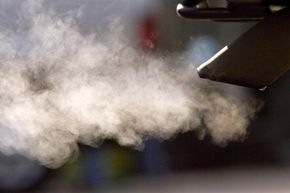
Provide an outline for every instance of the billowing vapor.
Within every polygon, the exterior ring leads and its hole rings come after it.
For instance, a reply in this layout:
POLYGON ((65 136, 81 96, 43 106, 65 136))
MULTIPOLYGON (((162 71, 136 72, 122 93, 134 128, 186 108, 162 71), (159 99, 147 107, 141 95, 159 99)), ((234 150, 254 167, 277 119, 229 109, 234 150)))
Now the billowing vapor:
POLYGON ((191 65, 187 64, 180 56, 154 56, 145 54, 132 47, 123 35, 123 27, 117 16, 108 21, 109 30, 103 35, 82 35, 75 22, 78 13, 57 17, 52 10, 48 11, 44 9, 40 3, 36 4, 31 1, 25 1, 20 8, 24 14, 19 20, 9 27, 0 27, 0 151, 6 154, 22 154, 51 167, 57 167, 69 158, 78 148, 78 143, 93 145, 99 144, 103 139, 114 139, 122 145, 142 145, 142 141, 149 137, 167 139, 177 133, 185 132, 194 129, 202 130, 211 135, 214 141, 222 144, 228 141, 242 138, 246 133, 246 129, 257 108, 257 103, 252 99, 233 96, 221 92, 211 83, 200 81, 191 65))

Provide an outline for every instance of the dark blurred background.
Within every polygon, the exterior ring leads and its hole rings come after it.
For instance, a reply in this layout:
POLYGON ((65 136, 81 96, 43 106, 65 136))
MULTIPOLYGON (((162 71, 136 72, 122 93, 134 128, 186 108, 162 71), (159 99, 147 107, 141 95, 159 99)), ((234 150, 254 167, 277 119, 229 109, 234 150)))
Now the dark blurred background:
MULTIPOLYGON (((264 106, 248 128, 248 134, 243 141, 232 142, 223 147, 214 144, 209 136, 200 141, 194 131, 181 134, 167 141, 160 141, 153 139, 146 141, 142 150, 136 150, 132 148, 122 147, 112 141, 106 141, 98 148, 81 146, 80 155, 59 169, 50 170, 20 156, 0 156, 0 188, 5 192, 16 192, 20 191, 29 192, 248 192, 290 192, 290 187, 287 182, 290 177, 289 169, 290 157, 290 94, 290 74, 288 73, 264 91, 260 91, 249 89, 243 89, 264 101, 264 106)), ((105 18, 112 15, 120 17, 126 26, 132 45, 146 54, 158 54, 163 53, 170 54, 183 53, 187 60, 195 66, 207 60, 215 53, 238 37, 256 23, 217 23, 209 21, 199 21, 185 20, 177 17, 175 10, 178 0, 141 0, 135 1, 99 0, 85 0, 81 2, 76 0, 61 0, 57 1, 45 1, 48 7, 55 7, 61 14, 77 8, 82 4, 87 13, 80 20, 80 28, 84 34, 96 31, 102 34, 105 18)))

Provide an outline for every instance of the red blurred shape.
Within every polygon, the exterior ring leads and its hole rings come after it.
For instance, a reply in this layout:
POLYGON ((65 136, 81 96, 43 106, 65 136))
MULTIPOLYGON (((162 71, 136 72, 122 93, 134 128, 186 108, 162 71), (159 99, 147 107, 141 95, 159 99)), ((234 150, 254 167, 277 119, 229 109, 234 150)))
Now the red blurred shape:
POLYGON ((148 16, 143 17, 140 21, 137 29, 137 33, 138 43, 142 50, 143 50, 146 52, 151 52, 156 50, 157 48, 159 38, 159 34, 158 27, 157 23, 154 17, 150 16, 146 15, 148 16))

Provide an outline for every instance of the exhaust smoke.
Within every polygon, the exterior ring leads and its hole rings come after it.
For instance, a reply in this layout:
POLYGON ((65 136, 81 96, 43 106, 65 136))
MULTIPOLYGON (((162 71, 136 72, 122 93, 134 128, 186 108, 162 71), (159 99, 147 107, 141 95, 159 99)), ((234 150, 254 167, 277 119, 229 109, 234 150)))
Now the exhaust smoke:
POLYGON ((76 24, 76 19, 81 13, 77 11, 61 18, 56 15, 52 10, 46 11, 40 3, 24 0, 19 11, 22 15, 18 21, 9 27, 0 27, 0 151, 6 154, 22 154, 33 159, 37 159, 43 164, 50 167, 58 167, 78 150, 78 143, 96 145, 105 139, 115 139, 122 145, 142 145, 142 141, 148 137, 156 137, 162 139, 167 139, 175 134, 201 128, 212 137, 215 142, 221 144, 244 137, 250 120, 259 108, 259 102, 246 96, 237 97, 225 94, 218 89, 211 83, 200 81, 194 69, 183 60, 182 56, 169 56, 161 57, 142 54, 132 47, 122 34, 123 30, 120 20, 115 17, 108 22, 109 30, 104 37, 96 34, 82 35, 76 24), (207 129, 200 126, 205 125, 207 129))

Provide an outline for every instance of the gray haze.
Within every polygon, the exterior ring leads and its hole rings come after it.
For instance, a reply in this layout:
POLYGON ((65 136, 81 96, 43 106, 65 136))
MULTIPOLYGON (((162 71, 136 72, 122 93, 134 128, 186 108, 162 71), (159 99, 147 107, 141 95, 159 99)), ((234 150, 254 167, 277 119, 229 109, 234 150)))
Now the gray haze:
MULTIPOLYGON (((88 28, 80 28, 81 22, 85 16, 82 9, 87 4, 81 4, 62 14, 58 14, 48 3, 36 3, 36 1, 19 1, 15 4, 2 0, 1 2, 0 47, 0 151, 6 154, 22 154, 30 158, 35 159, 50 167, 56 167, 60 165, 78 151, 78 143, 96 145, 105 139, 114 139, 122 145, 129 145, 140 146, 143 140, 149 137, 167 139, 173 135, 195 129, 211 135, 215 143, 224 144, 231 140, 241 139, 245 136, 247 126, 258 108, 257 101, 244 94, 239 97, 226 94, 218 89, 213 84, 200 80, 196 75, 195 69, 184 61, 182 56, 152 56, 141 53, 132 47, 125 35, 125 25, 117 15, 110 15, 101 21, 106 33, 93 32, 88 28)), ((96 14, 96 20, 100 17, 96 14)))

